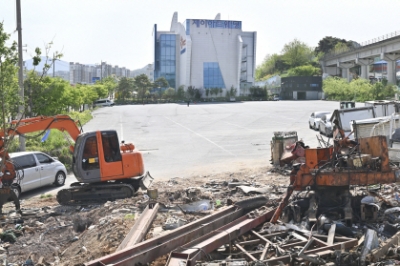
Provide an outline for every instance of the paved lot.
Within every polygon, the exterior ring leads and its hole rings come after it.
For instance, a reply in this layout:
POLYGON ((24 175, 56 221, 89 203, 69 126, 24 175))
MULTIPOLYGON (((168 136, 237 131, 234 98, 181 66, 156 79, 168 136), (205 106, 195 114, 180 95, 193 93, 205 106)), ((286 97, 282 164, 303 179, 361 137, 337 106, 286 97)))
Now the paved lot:
POLYGON ((340 106, 338 102, 316 101, 271 101, 267 102, 212 103, 192 104, 188 107, 184 104, 135 105, 107 107, 94 111, 94 119, 84 127, 85 131, 101 129, 116 129, 121 140, 134 143, 137 148, 143 152, 146 167, 155 178, 164 178, 168 179, 175 176, 185 177, 195 174, 208 174, 223 171, 232 171, 242 168, 264 166, 269 164, 270 154, 270 141, 275 131, 282 131, 297 130, 298 134, 310 147, 317 146, 316 132, 308 129, 307 119, 311 113, 318 110, 332 111, 340 106))
MULTIPOLYGON (((145 166, 152 176, 159 180, 175 177, 188 177, 192 175, 208 174, 269 165, 270 155, 270 142, 274 131, 297 131, 299 136, 311 147, 317 147, 316 131, 308 129, 308 117, 312 112, 320 110, 332 111, 340 106, 338 102, 322 101, 269 101, 267 102, 211 103, 191 104, 189 108, 184 104, 134 105, 107 107, 101 108, 93 112, 94 119, 84 126, 84 131, 111 129, 117 130, 120 140, 133 143, 143 154, 145 166)), ((55 193, 59 189, 50 187, 26 194, 26 198, 43 193, 55 193)), ((67 177, 66 188, 71 183, 76 181, 73 175, 67 177)))

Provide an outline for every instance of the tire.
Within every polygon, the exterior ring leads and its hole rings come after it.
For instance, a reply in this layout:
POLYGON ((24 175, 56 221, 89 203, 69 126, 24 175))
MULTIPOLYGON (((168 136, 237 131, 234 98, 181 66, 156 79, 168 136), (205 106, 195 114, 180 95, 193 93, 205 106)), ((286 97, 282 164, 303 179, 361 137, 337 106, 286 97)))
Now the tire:
POLYGON ((313 128, 309 122, 309 129, 313 129, 313 128))
POLYGON ((247 212, 248 212, 261 207, 265 205, 268 201, 268 197, 263 196, 259 196, 257 197, 251 198, 237 202, 235 205, 240 207, 246 211, 247 212))
POLYGON ((314 127, 313 127, 315 131, 319 131, 319 127, 317 128, 315 123, 314 122, 314 127))
POLYGON ((11 189, 15 194, 18 199, 20 198, 21 194, 21 190, 19 186, 17 185, 13 185, 12 184, 11 189))
POLYGON ((64 173, 60 171, 59 173, 58 171, 55 177, 55 182, 53 183, 57 186, 62 186, 66 183, 65 182, 66 177, 64 173))

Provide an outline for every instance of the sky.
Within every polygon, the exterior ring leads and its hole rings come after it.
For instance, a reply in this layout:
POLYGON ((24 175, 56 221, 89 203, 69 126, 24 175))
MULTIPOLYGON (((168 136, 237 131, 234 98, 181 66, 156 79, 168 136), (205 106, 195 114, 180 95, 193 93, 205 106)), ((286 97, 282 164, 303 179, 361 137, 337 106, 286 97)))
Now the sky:
MULTIPOLYGON (((319 41, 326 36, 331 36, 361 43, 396 31, 400 34, 400 17, 397 12, 400 8, 400 0, 361 1, 351 0, 199 0, 195 1, 183 0, 21 0, 22 18, 22 41, 25 46, 24 60, 32 58, 36 46, 44 50, 45 45, 52 42, 51 54, 56 51, 61 52, 63 61, 87 64, 97 64, 101 62, 134 70, 153 63, 153 27, 156 23, 159 31, 170 31, 171 20, 174 12, 178 12, 178 21, 183 23, 185 19, 214 19, 219 12, 222 20, 231 20, 242 21, 242 31, 257 31, 257 41, 256 64, 260 65, 268 54, 281 53, 283 46, 296 38, 312 47, 317 46, 319 41)), ((11 35, 11 40, 17 40, 16 23, 16 0, 0 0, 0 21, 4 23, 5 31, 11 35)))

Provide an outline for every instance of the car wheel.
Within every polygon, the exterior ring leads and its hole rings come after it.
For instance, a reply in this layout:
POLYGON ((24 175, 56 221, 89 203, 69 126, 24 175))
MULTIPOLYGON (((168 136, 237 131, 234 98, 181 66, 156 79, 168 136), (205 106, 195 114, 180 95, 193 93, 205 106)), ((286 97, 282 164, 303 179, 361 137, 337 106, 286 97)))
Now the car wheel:
POLYGON ((12 184, 11 189, 15 194, 17 198, 20 198, 21 192, 21 190, 19 186, 17 185, 13 185, 12 184))
POLYGON ((55 182, 53 183, 57 186, 61 186, 64 185, 66 177, 64 173, 62 172, 58 172, 55 177, 55 182))
POLYGON ((312 126, 309 122, 309 128, 312 129, 314 128, 312 126))
POLYGON ((317 128, 315 122, 314 124, 314 128, 313 126, 314 130, 319 131, 319 128, 317 128))

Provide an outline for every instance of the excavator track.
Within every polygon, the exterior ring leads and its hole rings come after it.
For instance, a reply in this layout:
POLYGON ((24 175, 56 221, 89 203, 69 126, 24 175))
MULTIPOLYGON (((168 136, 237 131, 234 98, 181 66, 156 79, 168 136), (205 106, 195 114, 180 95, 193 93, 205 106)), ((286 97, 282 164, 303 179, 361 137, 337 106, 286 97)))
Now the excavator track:
POLYGON ((118 183, 116 184, 90 184, 76 185, 67 189, 60 190, 57 194, 57 200, 60 205, 67 206, 78 206, 85 205, 100 204, 118 199, 128 198, 133 196, 135 190, 133 186, 129 184, 118 183))

